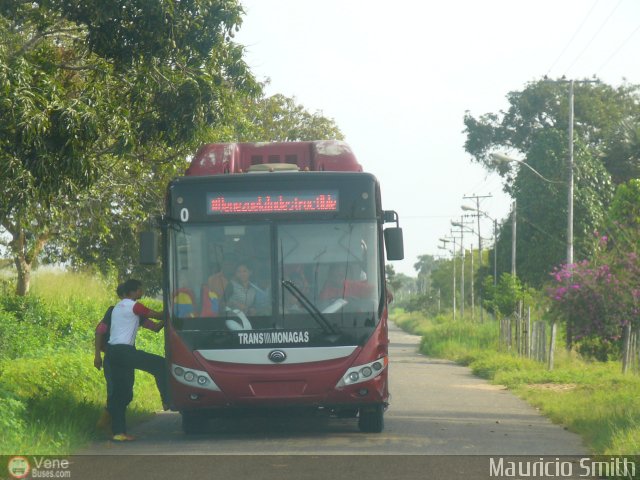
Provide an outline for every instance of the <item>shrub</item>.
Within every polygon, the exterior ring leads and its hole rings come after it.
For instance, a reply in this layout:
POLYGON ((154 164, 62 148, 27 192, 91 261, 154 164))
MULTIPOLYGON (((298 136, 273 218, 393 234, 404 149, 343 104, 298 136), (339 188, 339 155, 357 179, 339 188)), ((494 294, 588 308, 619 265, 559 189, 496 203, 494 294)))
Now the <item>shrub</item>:
MULTIPOLYGON (((640 268, 635 254, 616 255, 615 262, 600 263, 596 261, 585 261, 571 265, 563 265, 552 273, 554 284, 548 291, 553 302, 552 313, 567 323, 568 340, 577 342, 580 353, 589 358, 605 361, 612 357, 619 357, 621 349, 621 336, 622 328, 638 317, 640 292, 637 287, 637 282, 640 277, 640 268)), ((602 237, 602 242, 606 244, 606 237, 602 237)))
POLYGON ((25 427, 25 420, 27 409, 26 403, 18 398, 15 394, 0 387, 0 430, 5 438, 4 441, 8 443, 15 443, 19 438, 25 427))
POLYGON ((517 310, 518 304, 520 302, 530 303, 532 294, 520 281, 517 276, 515 277, 508 273, 503 273, 496 286, 493 283, 493 277, 487 277, 484 281, 483 286, 484 296, 483 305, 487 310, 495 315, 499 318, 511 315, 517 310))

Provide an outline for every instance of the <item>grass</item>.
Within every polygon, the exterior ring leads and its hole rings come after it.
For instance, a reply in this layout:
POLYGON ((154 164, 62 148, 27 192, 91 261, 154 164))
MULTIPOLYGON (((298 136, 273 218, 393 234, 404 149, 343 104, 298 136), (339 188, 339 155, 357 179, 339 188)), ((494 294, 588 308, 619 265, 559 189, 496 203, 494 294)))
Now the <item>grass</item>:
POLYGON ((89 273, 72 273, 55 270, 35 271, 32 278, 31 294, 42 299, 51 305, 68 305, 72 302, 77 303, 108 304, 116 299, 115 292, 115 286, 89 273))
MULTIPOLYGON (((106 396, 104 374, 93 367, 93 344, 94 328, 108 306, 117 300, 112 286, 90 275, 47 271, 34 274, 31 293, 28 298, 15 297, 8 283, 0 291, 0 433, 0 455, 28 454, 33 455, 62 455, 72 453, 101 435, 94 426, 103 409, 106 396)), ((128 424, 132 425, 150 417, 161 405, 153 377, 143 372, 137 372, 133 401, 127 411, 128 424)), ((156 353, 163 353, 162 336, 145 330, 139 333, 138 348, 156 353)))
MULTIPOLYGON (((104 407, 105 389, 103 375, 92 367, 92 356, 85 354, 63 354, 46 359, 53 376, 63 378, 58 382, 52 381, 47 389, 40 389, 42 382, 39 378, 43 368, 33 358, 15 365, 19 368, 6 367, 1 379, 3 388, 12 389, 13 405, 9 405, 12 412, 2 411, 2 422, 7 423, 7 419, 13 417, 0 440, 0 454, 59 455, 70 454, 95 439, 103 438, 104 434, 96 430, 96 422, 104 407), (73 369, 80 375, 70 376, 58 372, 60 368, 68 370, 73 369), (18 378, 25 372, 30 372, 31 378, 18 378)), ((160 409, 160 402, 153 377, 145 373, 137 373, 133 401, 129 406, 127 414, 128 423, 132 425, 150 417, 154 411, 160 409)))
POLYGON ((469 366, 473 373, 494 383, 504 385, 539 409, 553 421, 580 435, 589 449, 596 455, 637 455, 640 451, 640 376, 632 374, 622 375, 620 362, 587 362, 573 352, 568 353, 562 348, 556 347, 554 371, 550 371, 541 363, 498 350, 498 326, 496 322, 490 321, 483 324, 473 323, 467 320, 454 322, 445 316, 429 319, 417 313, 408 313, 398 310, 392 316, 395 323, 405 330, 422 335, 421 351, 428 356, 450 359, 469 366))

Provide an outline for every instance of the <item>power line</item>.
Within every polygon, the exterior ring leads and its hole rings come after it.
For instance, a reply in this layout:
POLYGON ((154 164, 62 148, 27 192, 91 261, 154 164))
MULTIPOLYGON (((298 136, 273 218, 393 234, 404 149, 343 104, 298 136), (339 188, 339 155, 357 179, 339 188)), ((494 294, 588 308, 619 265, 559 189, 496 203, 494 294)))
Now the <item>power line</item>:
POLYGON ((403 214, 402 219, 421 218, 451 218, 452 215, 404 215, 403 214))
POLYGON ((619 0, 617 4, 602 23, 596 32, 578 55, 569 66, 564 73, 568 74, 570 70, 575 64, 582 56, 590 46, 600 33, 609 20, 621 4, 623 0, 619 0))
POLYGON ((595 7, 599 2, 599 0, 595 0, 590 9, 573 35, 562 51, 553 63, 547 72, 547 77, 553 68, 564 54, 582 28, 593 11, 595 7))
POLYGON ((482 186, 486 190, 495 187, 496 182, 501 182, 501 178, 497 175, 492 174, 496 172, 486 171, 483 179, 478 181, 473 187, 466 189, 468 191, 478 191, 482 186), (488 185, 487 180, 490 179, 490 183, 488 185))
POLYGON ((636 28, 620 45, 608 59, 597 69, 596 74, 599 74, 600 71, 617 55, 631 38, 639 31, 640 31, 640 24, 636 28))

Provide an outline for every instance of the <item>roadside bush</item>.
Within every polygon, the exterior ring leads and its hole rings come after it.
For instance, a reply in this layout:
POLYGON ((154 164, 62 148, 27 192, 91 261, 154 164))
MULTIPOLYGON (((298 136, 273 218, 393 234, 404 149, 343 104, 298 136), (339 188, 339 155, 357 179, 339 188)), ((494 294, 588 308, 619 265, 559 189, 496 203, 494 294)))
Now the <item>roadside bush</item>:
POLYGON ((0 430, 3 436, 2 443, 13 444, 18 440, 25 428, 26 424, 25 420, 27 409, 25 402, 21 401, 16 395, 4 389, 0 388, 0 430))
MULTIPOLYGON (((640 276, 640 266, 636 255, 632 253, 627 255, 617 254, 615 262, 601 263, 586 260, 572 265, 564 265, 553 272, 554 285, 548 292, 553 301, 552 313, 566 323, 569 340, 576 343, 581 354, 588 358, 605 361, 611 358, 619 358, 622 346, 622 328, 637 319, 640 312, 640 291, 636 285, 640 276)), ((603 248, 607 241, 606 237, 602 237, 603 248)))
POLYGON ((518 304, 521 301, 527 304, 531 303, 532 292, 521 283, 517 276, 515 277, 508 273, 502 273, 496 286, 492 277, 486 277, 483 283, 483 288, 484 294, 483 305, 487 310, 495 315, 499 318, 510 316, 517 310, 518 304))
MULTIPOLYGON (((14 359, 20 357, 27 356, 40 355, 44 350, 48 350, 54 348, 55 342, 51 341, 55 333, 45 326, 34 321, 34 316, 30 315, 25 319, 23 305, 20 305, 20 312, 4 310, 6 309, 4 302, 0 302, 0 360, 7 359, 14 359)), ((9 305, 9 308, 17 306, 15 305, 9 305)))
POLYGON ((91 345, 95 325, 102 317, 106 306, 93 304, 86 302, 70 300, 51 305, 36 296, 19 297, 12 294, 0 296, 0 359, 12 359, 22 357, 38 357, 60 349, 79 348, 86 351, 91 345))
POLYGON ((497 348, 498 330, 496 322, 486 322, 482 324, 465 321, 451 321, 439 316, 428 329, 422 339, 421 346, 421 351, 427 355, 431 356, 452 358, 460 361, 469 351, 491 349, 497 348))

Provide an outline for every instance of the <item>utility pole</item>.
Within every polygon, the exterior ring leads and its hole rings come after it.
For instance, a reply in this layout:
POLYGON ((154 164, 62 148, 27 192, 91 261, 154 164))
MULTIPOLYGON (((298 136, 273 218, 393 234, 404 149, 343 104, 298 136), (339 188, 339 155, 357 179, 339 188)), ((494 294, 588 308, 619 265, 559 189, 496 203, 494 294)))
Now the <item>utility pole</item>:
POLYGON ((515 282, 516 272, 516 233, 517 223, 516 219, 517 211, 517 202, 515 199, 512 204, 512 252, 511 273, 512 277, 515 282))
POLYGON ((473 245, 472 242, 470 246, 471 258, 471 273, 470 277, 471 285, 471 302, 472 322, 476 321, 475 320, 475 310, 474 287, 474 260, 473 249, 473 245))
POLYGON ((573 139, 574 129, 574 80, 570 80, 569 85, 569 124, 568 128, 569 144, 568 148, 569 152, 568 169, 568 215, 567 238, 567 263, 570 267, 573 263, 573 212, 574 180, 574 143, 573 139))
POLYGON ((495 219, 493 220, 494 226, 494 259, 493 257, 494 265, 494 287, 497 286, 497 220, 495 219))
MULTIPOLYGON (((575 83, 598 83, 598 80, 568 80, 564 78, 557 80, 550 80, 545 77, 545 80, 556 83, 569 83, 569 94, 568 145, 568 177, 567 181, 568 187, 567 191, 568 205, 567 234, 567 265, 570 270, 574 262, 573 239, 573 217, 574 209, 573 207, 574 187, 574 87, 575 83)), ((549 364, 549 370, 553 370, 553 351, 556 333, 556 325, 553 321, 551 328, 551 340, 549 364)), ((571 323, 567 327, 566 344, 567 350, 571 350, 572 340, 571 323)))
MULTIPOLYGON (((480 198, 491 198, 493 195, 485 195, 483 196, 474 194, 469 196, 463 196, 463 199, 475 199, 476 206, 477 226, 478 243, 479 255, 479 268, 482 268, 483 261, 482 246, 482 241, 480 225, 480 198)), ((480 320, 483 324, 483 311, 481 295, 479 295, 478 301, 480 308, 480 320)), ((473 274, 473 267, 472 269, 472 276, 473 274)), ((473 249, 472 254, 473 256, 473 249)))
MULTIPOLYGON (((456 253, 456 240, 454 236, 450 238, 442 238, 438 239, 444 244, 438 247, 440 249, 446 250, 446 243, 453 243, 453 250, 451 251, 453 259, 453 273, 452 277, 453 281, 452 293, 453 311, 453 320, 455 323, 456 317, 456 263, 455 259, 456 253)), ((438 294, 440 296, 440 290, 438 294)))
POLYGON ((455 238, 453 238, 453 255, 452 253, 453 261, 453 284, 452 288, 453 288, 452 292, 453 300, 453 320, 455 323, 456 317, 456 259, 455 261, 456 253, 456 245, 455 238))
MULTIPOLYGON (((452 231, 452 237, 454 233, 460 233, 460 248, 462 265, 461 270, 461 284, 460 288, 461 292, 461 303, 460 307, 461 313, 461 317, 464 321, 465 290, 465 282, 464 278, 465 262, 464 237, 464 232, 467 224, 464 220, 465 216, 461 214, 461 220, 458 222, 451 221, 451 225, 455 227, 459 227, 459 231, 452 231)), ((466 230, 471 232, 473 230, 466 230)))
POLYGON ((461 296, 460 306, 461 314, 461 320, 464 321, 465 297, 465 280, 464 276, 465 270, 465 262, 464 237, 464 233, 462 227, 460 230, 461 239, 460 237, 460 244, 461 266, 461 286, 460 284, 461 296))
POLYGON ((567 183, 568 187, 567 192, 568 208, 567 231, 567 264, 571 266, 574 262, 574 252, 573 246, 574 242, 573 233, 573 216, 574 210, 573 206, 574 192, 574 102, 574 84, 600 83, 598 80, 581 80, 567 79, 563 78, 558 80, 551 80, 545 77, 545 81, 555 83, 568 83, 569 85, 568 140, 568 163, 567 167, 568 173, 567 183))

